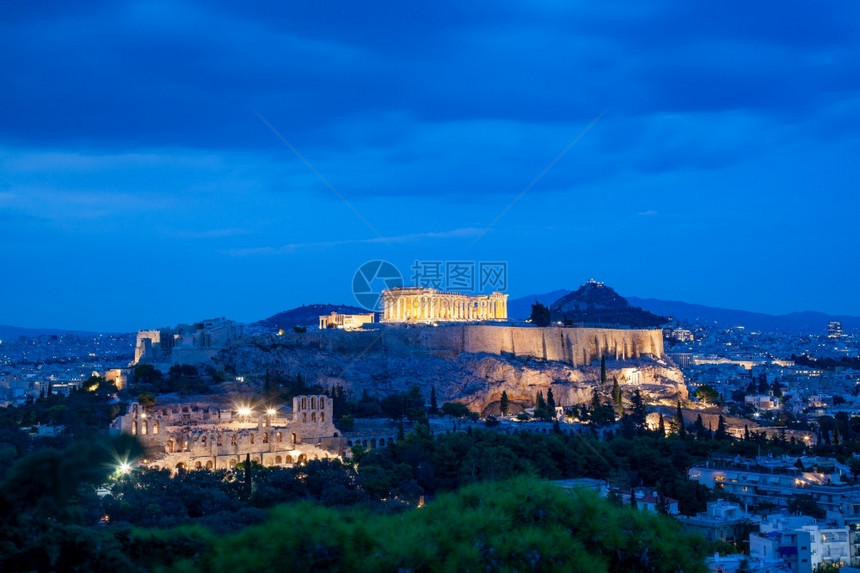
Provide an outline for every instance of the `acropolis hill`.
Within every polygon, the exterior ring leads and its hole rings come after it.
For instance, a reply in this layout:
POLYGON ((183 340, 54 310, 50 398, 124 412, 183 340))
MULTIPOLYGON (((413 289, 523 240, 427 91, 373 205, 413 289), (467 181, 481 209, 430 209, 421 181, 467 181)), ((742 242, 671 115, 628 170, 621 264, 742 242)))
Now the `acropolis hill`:
POLYGON ((600 359, 606 357, 608 381, 616 377, 626 394, 638 388, 648 402, 668 404, 687 397, 682 373, 664 355, 662 332, 656 329, 536 326, 506 322, 506 295, 469 299, 425 289, 404 289, 385 295, 384 323, 352 332, 333 328, 307 332, 282 332, 227 346, 214 360, 224 366, 252 377, 274 372, 291 376, 301 373, 304 379, 325 387, 340 386, 350 393, 384 395, 417 384, 428 391, 434 386, 441 401, 461 401, 480 413, 494 413, 504 390, 513 403, 532 404, 537 393, 552 388, 558 404, 566 406, 590 401, 594 384, 600 380, 600 359), (442 305, 445 300, 455 302, 454 308, 442 305))

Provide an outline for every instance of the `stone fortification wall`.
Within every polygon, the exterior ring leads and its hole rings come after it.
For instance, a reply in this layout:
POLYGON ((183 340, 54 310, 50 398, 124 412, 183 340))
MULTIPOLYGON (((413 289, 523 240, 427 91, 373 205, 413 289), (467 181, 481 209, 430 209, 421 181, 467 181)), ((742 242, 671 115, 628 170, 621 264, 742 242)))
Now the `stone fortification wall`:
POLYGON ((443 325, 437 327, 425 326, 390 327, 356 332, 347 332, 332 330, 304 333, 285 333, 274 338, 278 345, 349 354, 354 353, 427 353, 442 357, 455 357, 464 352, 515 356, 562 362, 575 366, 587 365, 603 356, 618 360, 633 359, 648 355, 660 358, 664 354, 662 332, 658 329, 635 329, 531 327, 492 325, 443 325))

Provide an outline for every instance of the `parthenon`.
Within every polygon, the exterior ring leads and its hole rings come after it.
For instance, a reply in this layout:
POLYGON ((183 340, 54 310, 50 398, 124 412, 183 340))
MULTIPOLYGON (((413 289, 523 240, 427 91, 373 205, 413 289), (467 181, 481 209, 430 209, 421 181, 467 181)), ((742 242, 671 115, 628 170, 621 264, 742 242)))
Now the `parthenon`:
POLYGON ((382 322, 392 323, 405 322, 462 322, 507 319, 507 294, 496 292, 490 294, 473 296, 457 293, 440 291, 432 288, 418 287, 404 287, 382 290, 383 306, 382 322))

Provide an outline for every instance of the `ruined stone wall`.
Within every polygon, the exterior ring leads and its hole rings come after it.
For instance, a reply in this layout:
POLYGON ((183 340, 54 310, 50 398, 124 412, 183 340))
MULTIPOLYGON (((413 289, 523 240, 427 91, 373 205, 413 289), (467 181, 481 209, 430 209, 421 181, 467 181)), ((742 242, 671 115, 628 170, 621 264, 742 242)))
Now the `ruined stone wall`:
POLYGON ((200 468, 217 469, 232 467, 245 460, 246 455, 251 454, 251 459, 265 465, 288 466, 310 460, 341 455, 343 440, 333 423, 331 399, 323 395, 294 397, 294 411, 286 416, 264 410, 245 415, 236 410, 220 408, 218 404, 201 403, 173 405, 158 405, 145 410, 137 403, 132 403, 128 413, 119 418, 117 427, 122 432, 137 436, 147 452, 148 465, 172 469, 182 467, 186 469, 200 468))
POLYGON ((464 352, 477 353, 504 354, 550 361, 559 361, 575 366, 586 365, 605 356, 614 359, 631 359, 649 355, 659 358, 664 354, 662 332, 658 329, 636 329, 529 327, 472 324, 458 325, 394 327, 354 332, 332 330, 304 333, 288 333, 273 338, 276 344, 291 347, 313 349, 347 354, 360 353, 384 353, 403 354, 426 353, 446 358, 455 357, 464 352))

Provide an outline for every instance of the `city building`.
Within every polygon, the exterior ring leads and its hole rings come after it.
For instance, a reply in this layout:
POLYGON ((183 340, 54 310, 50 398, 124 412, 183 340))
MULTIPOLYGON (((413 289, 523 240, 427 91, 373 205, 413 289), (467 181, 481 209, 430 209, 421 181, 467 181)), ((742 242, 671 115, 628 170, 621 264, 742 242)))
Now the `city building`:
POLYGON ((710 541, 739 541, 742 536, 745 541, 749 525, 753 520, 739 504, 720 499, 716 501, 707 503, 707 509, 693 517, 689 516, 677 516, 676 518, 683 526, 685 530, 702 535, 706 539, 710 541))
POLYGON ((833 321, 828 323, 827 329, 829 338, 838 338, 842 337, 843 333, 842 324, 840 321, 833 321))
POLYGON ((811 537, 809 532, 800 530, 792 530, 790 531, 773 531, 750 535, 750 556, 754 558, 767 559, 781 559, 788 565, 792 573, 811 573, 813 569, 811 547, 811 537))

